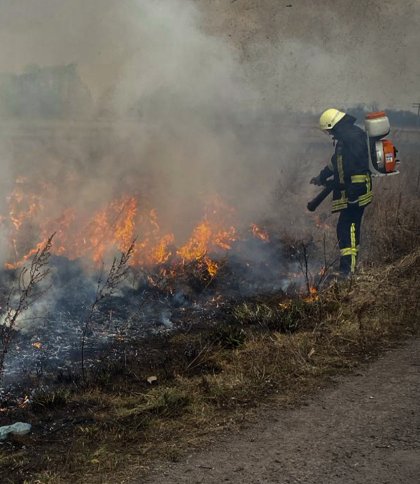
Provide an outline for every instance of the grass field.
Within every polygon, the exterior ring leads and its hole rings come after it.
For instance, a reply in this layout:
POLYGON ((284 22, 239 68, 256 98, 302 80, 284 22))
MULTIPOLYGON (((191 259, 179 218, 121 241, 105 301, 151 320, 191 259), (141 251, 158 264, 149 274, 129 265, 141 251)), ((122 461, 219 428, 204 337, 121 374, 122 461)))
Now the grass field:
POLYGON ((0 477, 4 483, 122 482, 151 468, 155 459, 178 460, 186 450, 197 449, 223 428, 238 425, 263 402, 295 406, 327 384, 333 376, 348 372, 359 365, 367 363, 384 351, 418 332, 420 248, 419 229, 420 197, 417 159, 413 156, 406 164, 416 176, 401 176, 401 180, 390 187, 384 183, 378 184, 375 201, 365 219, 363 263, 356 277, 340 283, 332 282, 314 297, 286 297, 283 293, 249 297, 230 304, 208 326, 194 320, 188 330, 169 333, 136 342, 136 351, 114 361, 108 359, 93 368, 84 382, 78 377, 38 390, 28 405, 5 409, 0 413, 2 425, 21 420, 33 424, 33 432, 25 437, 14 438, 0 444, 0 477))

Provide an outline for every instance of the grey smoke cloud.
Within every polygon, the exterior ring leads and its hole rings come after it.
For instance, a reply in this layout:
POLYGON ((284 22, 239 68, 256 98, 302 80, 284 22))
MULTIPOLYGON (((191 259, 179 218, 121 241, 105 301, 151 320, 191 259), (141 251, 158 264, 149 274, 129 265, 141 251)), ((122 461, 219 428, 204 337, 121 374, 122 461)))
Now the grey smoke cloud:
MULTIPOLYGON (((153 66, 153 72, 149 72, 149 82, 155 81, 157 73, 168 72, 180 58, 173 54, 164 59, 165 69, 157 69, 142 39, 153 31, 155 35, 154 47, 168 46, 167 54, 184 49, 191 40, 200 43, 200 39, 189 35, 195 28, 215 34, 213 55, 226 51, 227 42, 238 49, 250 80, 254 83, 261 97, 277 107, 288 106, 299 109, 322 109, 326 104, 337 103, 378 102, 383 105, 408 108, 418 94, 420 70, 418 55, 420 44, 420 4, 418 0, 395 1, 391 0, 324 0, 317 2, 298 0, 291 2, 291 8, 276 0, 239 0, 235 2, 208 0, 183 1, 111 0, 28 0, 24 1, 0 0, 0 71, 17 71, 30 62, 45 65, 78 63, 83 76, 97 97, 123 79, 128 67, 137 59, 150 62, 145 67, 153 66)), ((196 65, 198 71, 206 65, 196 65)), ((212 76, 208 71, 208 85, 212 76)))
MULTIPOLYGON (((98 97, 98 110, 106 113, 105 121, 95 118, 69 122, 37 119, 3 120, 8 128, 2 135, 2 157, 5 173, 8 169, 10 186, 3 189, 9 194, 15 177, 25 175, 25 182, 20 185, 24 192, 34 190, 42 195, 42 209, 33 212, 30 217, 31 228, 44 223, 46 213, 51 220, 51 232, 66 209, 76 208, 78 226, 84 226, 92 214, 111 200, 123 194, 133 194, 146 209, 157 208, 163 232, 175 232, 178 244, 183 243, 203 215, 203 207, 215 195, 221 195, 228 203, 238 208, 237 222, 246 224, 265 211, 278 177, 278 156, 267 148, 250 122, 253 118, 252 109, 259 97, 254 85, 247 81, 236 50, 223 39, 205 33, 200 25, 204 18, 191 2, 174 0, 144 1, 127 0, 120 2, 73 2, 70 9, 68 2, 35 2, 28 7, 37 9, 32 18, 22 4, 3 2, 3 36, 12 35, 14 42, 9 54, 13 62, 46 64, 78 61, 82 72, 98 67, 98 58, 105 59, 102 85, 107 87, 98 97)), ((3 55, 2 66, 9 56, 3 55)))
POLYGON ((208 0, 196 0, 197 4, 205 6, 211 13, 206 28, 217 35, 226 35, 240 49, 250 77, 260 87, 260 91, 269 105, 279 107, 287 106, 293 109, 321 110, 327 105, 343 105, 363 102, 369 105, 376 101, 382 106, 409 109, 413 100, 419 96, 420 63, 418 53, 420 49, 420 2, 416 0, 397 1, 389 0, 323 0, 319 1, 301 0, 290 2, 242 0, 234 3, 208 0))
MULTIPOLYGON (((138 194, 158 209, 164 230, 174 231, 181 239, 187 237, 202 214, 202 206, 216 192, 238 208, 238 219, 245 225, 273 212, 273 193, 278 192, 282 202, 274 206, 274 214, 284 225, 305 226, 301 181, 307 182, 309 166, 315 172, 314 160, 303 142, 307 133, 294 127, 292 116, 263 123, 265 115, 276 110, 321 110, 327 105, 360 102, 403 105, 414 95, 420 67, 416 52, 418 41, 416 22, 419 16, 419 1, 406 1, 402 6, 390 1, 353 2, 344 0, 319 2, 295 1, 289 9, 277 1, 141 0, 36 0, 20 2, 0 0, 0 72, 20 71, 28 64, 51 65, 77 63, 82 77, 94 95, 98 112, 107 113, 107 122, 98 130, 97 119, 79 126, 56 123, 32 136, 36 122, 17 127, 21 137, 13 141, 3 132, 2 152, 3 180, 11 180, 24 172, 31 185, 42 191, 41 179, 54 187, 53 196, 42 201, 52 219, 71 206, 91 212, 122 192, 138 194)), ((33 214, 34 225, 39 215, 33 214)))

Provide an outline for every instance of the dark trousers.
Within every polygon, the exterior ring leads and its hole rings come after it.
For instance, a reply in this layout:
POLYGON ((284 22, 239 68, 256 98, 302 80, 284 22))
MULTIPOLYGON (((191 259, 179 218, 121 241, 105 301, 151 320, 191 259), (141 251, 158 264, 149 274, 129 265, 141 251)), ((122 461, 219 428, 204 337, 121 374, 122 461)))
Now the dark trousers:
POLYGON ((364 211, 364 207, 355 206, 349 205, 349 207, 341 211, 339 217, 337 225, 337 235, 340 251, 340 271, 344 274, 354 273, 355 271, 360 241, 360 236, 361 224, 364 211))

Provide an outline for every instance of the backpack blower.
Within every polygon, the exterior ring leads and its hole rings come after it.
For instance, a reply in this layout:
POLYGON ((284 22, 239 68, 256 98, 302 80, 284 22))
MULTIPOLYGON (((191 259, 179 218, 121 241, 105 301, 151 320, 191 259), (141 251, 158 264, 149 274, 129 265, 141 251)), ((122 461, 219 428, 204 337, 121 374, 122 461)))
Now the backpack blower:
MULTIPOLYGON (((367 136, 367 142, 369 158, 369 169, 373 177, 380 177, 399 174, 397 168, 400 162, 397 158, 398 151, 392 142, 384 137, 388 135, 390 131, 390 125, 389 120, 385 112, 374 112, 366 114, 365 119, 365 128, 367 136)), ((313 199, 307 205, 307 209, 312 212, 324 201, 333 189, 333 180, 325 182, 325 188, 313 199)))

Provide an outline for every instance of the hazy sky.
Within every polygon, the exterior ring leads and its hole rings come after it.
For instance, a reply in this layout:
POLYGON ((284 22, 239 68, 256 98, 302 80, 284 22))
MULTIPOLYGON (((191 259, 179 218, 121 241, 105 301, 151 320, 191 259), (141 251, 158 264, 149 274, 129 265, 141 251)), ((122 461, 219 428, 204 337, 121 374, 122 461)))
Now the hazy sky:
MULTIPOLYGON (((82 76, 96 97, 124 78, 131 65, 144 57, 143 35, 149 35, 151 28, 157 32, 154 42, 167 42, 168 38, 178 46, 173 62, 188 53, 185 43, 195 41, 189 35, 184 39, 176 27, 182 17, 181 25, 189 24, 223 40, 234 58, 239 59, 257 97, 274 106, 316 110, 326 105, 377 102, 382 105, 410 108, 412 102, 420 102, 420 0, 292 0, 288 1, 272 0, 206 0, 162 2, 157 0, 0 0, 0 72, 20 71, 27 64, 47 65, 77 63, 82 76), (151 17, 143 7, 150 2, 162 10, 160 15, 151 17), (175 28, 168 32, 168 18, 175 28)), ((147 76, 160 68, 149 61, 142 75, 147 76)))

